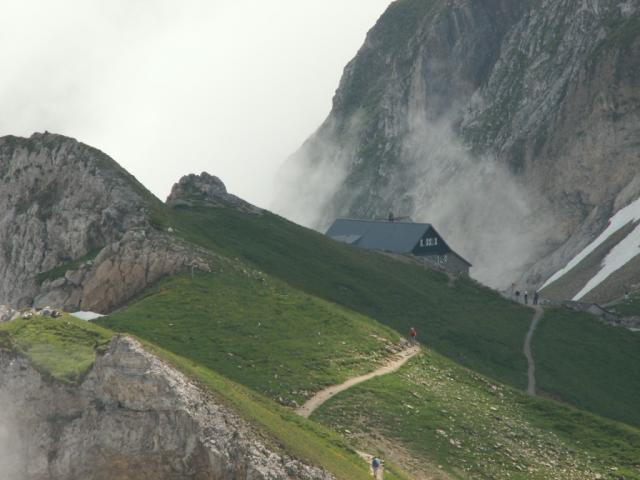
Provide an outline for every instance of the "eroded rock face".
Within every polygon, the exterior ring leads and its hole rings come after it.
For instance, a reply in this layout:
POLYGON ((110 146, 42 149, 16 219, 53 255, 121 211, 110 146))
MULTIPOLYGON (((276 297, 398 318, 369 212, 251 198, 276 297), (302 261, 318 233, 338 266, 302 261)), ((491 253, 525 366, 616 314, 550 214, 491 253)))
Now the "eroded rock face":
POLYGON ((0 351, 0 461, 3 480, 134 480, 201 480, 329 480, 334 477, 325 472, 273 452, 259 441, 245 422, 192 383, 183 375, 143 350, 140 344, 129 338, 120 337, 113 340, 107 352, 98 357, 92 370, 78 388, 47 381, 24 359, 4 350, 0 351))
POLYGON ((18 306, 29 305, 38 291, 36 275, 119 240, 127 230, 148 225, 148 206, 144 196, 146 191, 111 159, 98 150, 66 137, 45 133, 33 135, 29 138, 7 137, 0 138, 0 302, 18 306))
POLYGON ((356 57, 346 67, 328 119, 284 166, 275 209, 288 217, 317 228, 326 228, 336 217, 385 218, 389 211, 435 224, 450 244, 475 265, 472 273, 495 286, 509 284, 520 276, 531 285, 539 284, 596 236, 612 213, 640 196, 640 158, 637 139, 640 135, 640 8, 637 1, 606 0, 592 1, 546 0, 541 1, 473 0, 416 1, 402 0, 393 3, 370 32, 356 57))
POLYGON ((76 269, 68 270, 63 277, 43 282, 41 292, 34 300, 34 306, 40 308, 50 305, 62 308, 67 311, 85 310, 101 313, 108 313, 141 292, 164 276, 188 270, 210 272, 216 263, 212 254, 178 239, 170 234, 153 230, 137 229, 128 231, 119 241, 113 243, 102 249, 94 260, 88 261, 76 269))
POLYGON ((233 195, 228 193, 224 183, 217 177, 204 172, 199 175, 192 174, 184 176, 172 188, 171 192, 166 201, 166 204, 171 207, 189 207, 197 205, 211 207, 232 207, 248 213, 260 214, 263 210, 233 195))
MULTIPOLYGON (((165 275, 174 274, 186 269, 211 271, 212 255, 176 238, 169 229, 162 232, 153 226, 152 210, 163 206, 158 200, 114 161, 102 152, 64 136, 45 133, 33 135, 29 138, 7 137, 0 138, 0 302, 17 307, 32 306, 52 306, 70 311, 82 309, 106 313, 126 302, 165 275), (40 282, 37 274, 52 272, 59 274, 40 282), (78 260, 92 255, 82 263, 77 265, 78 260), (58 272, 54 267, 68 266, 58 272)), ((172 196, 177 204, 186 204, 184 198, 209 206, 230 206, 257 213, 262 211, 228 193, 218 177, 203 174, 184 177, 174 188, 172 196)))

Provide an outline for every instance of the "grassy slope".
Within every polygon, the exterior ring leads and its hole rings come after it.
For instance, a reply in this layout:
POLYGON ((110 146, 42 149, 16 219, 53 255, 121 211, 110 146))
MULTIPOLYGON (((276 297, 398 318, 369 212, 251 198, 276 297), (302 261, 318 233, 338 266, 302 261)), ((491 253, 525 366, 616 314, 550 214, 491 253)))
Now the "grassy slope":
POLYGON ((613 311, 619 315, 624 316, 640 316, 640 293, 635 292, 630 295, 628 299, 624 299, 612 305, 608 306, 608 309, 613 311))
POLYGON ((267 213, 262 216, 248 215, 229 209, 213 209, 196 208, 171 211, 170 225, 187 240, 231 257, 240 257, 266 272, 309 294, 346 307, 393 328, 403 334, 412 326, 416 326, 420 339, 446 356, 506 383, 523 388, 526 382, 526 365, 520 348, 532 315, 529 310, 504 300, 494 292, 468 280, 460 280, 451 288, 445 275, 370 252, 364 252, 328 239, 324 236, 267 213))
MULTIPOLYGON (((362 480, 370 478, 368 468, 359 458, 343 437, 317 423, 303 418, 244 386, 238 384, 203 366, 147 343, 146 347, 191 377, 196 379, 217 396, 220 400, 234 409, 242 416, 254 424, 269 439, 275 439, 286 453, 300 459, 304 459, 315 465, 321 465, 341 480, 362 480)), ((386 477, 391 480, 408 480, 407 476, 395 465, 390 464, 386 477)))
MULTIPOLYGON (((288 454, 326 468, 341 480, 364 480, 370 478, 367 467, 342 437, 314 422, 301 418, 257 393, 228 379, 202 366, 146 342, 146 348, 161 357, 204 385, 221 401, 233 408, 258 428, 267 441, 288 454)), ((97 351, 105 347, 113 336, 113 332, 88 322, 81 321, 70 316, 65 316, 59 319, 36 317, 30 320, 18 320, 0 325, 0 346, 17 351, 29 358, 37 369, 52 380, 70 384, 77 384, 89 370, 95 361, 97 351)), ((387 477, 396 480, 408 480, 398 468, 392 467, 387 477)))
MULTIPOLYGON (((472 474, 502 476, 511 473, 511 478, 518 478, 519 468, 536 468, 520 478, 559 478, 550 474, 546 464, 576 472, 599 471, 614 464, 628 478, 639 478, 629 464, 635 460, 634 454, 640 446, 638 431, 547 401, 531 399, 510 389, 496 385, 436 354, 429 353, 396 374, 380 378, 344 393, 321 410, 319 418, 339 429, 349 427, 354 431, 376 427, 383 435, 407 446, 416 456, 440 463, 451 470, 464 465, 472 474), (462 443, 461 449, 449 442, 450 437, 462 443), (591 468, 586 465, 588 455, 593 456, 591 468), (356 424, 369 419, 370 425, 356 424)), ((367 470, 342 438, 315 423, 300 418, 257 393, 228 379, 198 363, 146 343, 147 347, 205 385, 221 399, 258 427, 269 438, 275 439, 287 453, 325 467, 343 479, 367 479, 367 470)), ((103 328, 69 317, 60 319, 38 318, 26 321, 20 320, 0 326, 0 339, 2 346, 15 348, 30 358, 40 370, 52 377, 65 382, 77 382, 92 365, 97 350, 104 347, 113 334, 103 328)), ((407 478, 389 462, 386 478, 407 478)), ((210 280, 205 275, 199 280, 210 280)))
MULTIPOLYGON (((231 258, 239 258, 296 288, 318 298, 341 305, 404 333, 413 325, 417 327, 421 341, 452 360, 508 385, 524 389, 526 381, 525 359, 521 352, 523 340, 531 318, 531 311, 503 299, 494 292, 463 278, 450 287, 445 275, 391 259, 383 255, 361 251, 334 241, 269 213, 259 216, 222 208, 167 209, 165 226, 172 226, 181 237, 231 258)), ((626 413, 637 408, 633 397, 640 395, 640 390, 637 386, 640 373, 637 369, 628 369, 626 350, 616 348, 616 341, 626 341, 620 337, 606 337, 614 343, 608 348, 609 358, 596 369, 574 370, 574 382, 567 385, 565 399, 576 398, 576 403, 596 413, 618 419, 631 417, 626 413), (616 386, 588 393, 584 385, 594 385, 600 388, 607 384, 616 386), (628 393, 621 397, 612 393, 619 389, 628 393), (574 392, 568 391, 570 385, 580 385, 574 392), (591 401, 594 395, 599 397, 598 401, 591 401), (622 370, 626 370, 625 376, 618 375, 622 370)), ((576 339, 597 336, 600 328, 592 322, 582 323, 573 334, 576 339)), ((554 364, 542 361, 537 369, 541 378, 553 374, 554 364)))
POLYGON ((113 334, 103 328, 77 319, 66 314, 60 318, 38 317, 28 320, 20 319, 0 325, 0 346, 13 349, 28 357, 36 368, 44 374, 59 381, 71 384, 78 383, 92 366, 95 360, 96 350, 106 346, 113 334))
POLYGON ((545 313, 533 339, 533 353, 536 360, 537 384, 539 389, 554 397, 600 414, 638 426, 640 422, 639 396, 640 388, 640 335, 632 333, 625 329, 604 324, 590 314, 581 314, 564 309, 549 309, 545 313))
POLYGON ((594 478, 596 473, 603 473, 605 478, 640 478, 640 470, 635 466, 640 445, 640 431, 548 400, 533 398, 511 388, 497 385, 435 353, 427 352, 410 362, 397 373, 367 382, 338 395, 319 409, 313 417, 339 431, 348 431, 365 448, 380 448, 379 453, 386 458, 394 458, 402 445, 414 460, 405 458, 403 465, 441 465, 452 477, 463 478, 575 479, 594 478), (391 440, 395 448, 385 449, 391 440))
POLYGON ((36 276, 36 280, 39 285, 41 285, 47 280, 53 281, 54 280, 64 276, 67 271, 75 269, 88 262, 93 260, 99 253, 101 249, 94 249, 85 255, 77 259, 70 261, 46 271, 40 273, 36 276))
MULTIPOLYGON (((429 331, 427 342, 454 358, 476 367, 476 362, 494 378, 518 379, 518 369, 504 360, 520 356, 520 346, 531 313, 466 280, 451 287, 444 276, 374 254, 356 251, 270 215, 259 218, 221 209, 172 212, 171 222, 184 237, 231 257, 240 256, 245 260, 222 262, 214 274, 170 278, 106 322, 121 329, 131 330, 189 358, 180 362, 183 368, 207 382, 230 382, 205 367, 211 367, 274 398, 281 395, 297 400, 309 367, 314 378, 308 384, 346 377, 371 362, 343 366, 325 359, 347 337, 345 350, 331 358, 360 356, 380 347, 375 338, 361 332, 374 327, 378 336, 396 336, 363 317, 318 298, 322 297, 374 317, 401 331, 415 323, 421 332, 429 331), (316 349, 311 332, 321 325, 328 329, 319 337, 330 340, 316 349), (272 274, 273 278, 243 266, 247 260, 272 274), (264 318, 272 329, 264 334, 255 332, 264 318), (283 371, 286 381, 271 382, 271 374, 283 371), (290 352, 305 352, 298 363, 290 352), (294 284, 309 294, 289 287, 294 284)), ((387 426, 384 435, 405 445, 417 456, 439 462, 452 471, 464 465, 476 475, 498 475, 504 471, 516 477, 523 467, 535 476, 551 467, 535 466, 534 457, 582 473, 589 471, 588 455, 596 456, 596 469, 611 461, 628 468, 628 448, 637 448, 636 431, 548 402, 538 402, 496 385, 499 393, 519 398, 496 406, 505 409, 509 419, 498 429, 502 413, 487 416, 489 401, 482 396, 478 386, 487 382, 435 354, 428 359, 444 362, 437 374, 449 378, 466 374, 474 381, 452 382, 448 391, 439 384, 423 383, 424 364, 403 383, 396 374, 374 382, 380 389, 363 400, 347 401, 354 414, 340 415, 341 427, 349 420, 355 432, 363 416, 356 412, 371 411, 375 427, 387 426), (405 407, 411 396, 430 405, 417 420, 411 417, 415 408, 405 407), (458 433, 462 448, 450 443, 448 436, 441 450, 438 430, 458 433), (485 447, 495 440, 495 451, 485 447)), ((289 423, 278 423, 290 414, 278 409, 274 417, 266 413, 276 406, 258 395, 265 403, 259 408, 227 396, 227 400, 273 434, 285 437, 297 455, 308 459, 306 450, 294 450, 302 440, 289 423)), ((244 397, 257 395, 243 387, 237 387, 244 397)), ((610 367, 597 375, 611 375, 610 367)), ((344 395, 357 394, 362 386, 344 395)), ((320 448, 318 455, 332 454, 320 448)), ((618 362, 618 351, 610 352, 618 362)), ((331 415, 323 420, 333 424, 331 415)))
POLYGON ((286 404, 302 403, 311 392, 372 370, 385 355, 384 345, 400 340, 397 333, 354 312, 290 288, 282 282, 233 262, 220 263, 213 273, 172 277, 160 283, 127 309, 99 320, 100 324, 116 330, 129 332, 209 368, 286 404))

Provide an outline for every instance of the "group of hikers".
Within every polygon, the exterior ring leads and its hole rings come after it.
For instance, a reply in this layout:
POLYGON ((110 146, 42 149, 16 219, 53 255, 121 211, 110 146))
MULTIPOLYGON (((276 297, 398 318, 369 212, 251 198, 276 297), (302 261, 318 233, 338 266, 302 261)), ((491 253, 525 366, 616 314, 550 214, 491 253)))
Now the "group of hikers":
MULTIPOLYGON (((516 302, 520 302, 521 293, 522 295, 524 305, 529 305, 529 294, 527 290, 525 290, 522 292, 520 290, 516 289, 515 284, 512 284, 512 294, 514 295, 516 302)), ((539 292, 535 291, 533 295, 532 302, 533 305, 538 305, 539 301, 539 292)))

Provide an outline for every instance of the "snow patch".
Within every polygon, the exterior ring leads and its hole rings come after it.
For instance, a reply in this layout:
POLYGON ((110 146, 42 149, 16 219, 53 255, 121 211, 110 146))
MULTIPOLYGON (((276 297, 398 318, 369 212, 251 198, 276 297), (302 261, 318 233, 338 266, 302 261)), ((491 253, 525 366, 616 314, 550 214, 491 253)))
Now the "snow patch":
POLYGON ((69 314, 81 320, 88 321, 94 320, 98 318, 105 316, 103 315, 95 312, 87 311, 79 311, 77 312, 69 314))
POLYGON ((580 292, 574 296, 573 300, 576 301, 580 299, 596 287, 617 270, 623 266, 640 253, 640 224, 610 251, 603 261, 601 268, 595 276, 590 279, 580 292))
MULTIPOLYGON (((602 244, 612 235, 631 222, 635 222, 640 220, 640 198, 639 198, 626 207, 618 211, 609 221, 608 227, 590 244, 586 247, 577 255, 563 268, 550 277, 540 288, 541 290, 560 278, 576 266, 602 244)), ((637 229, 627 237, 633 236, 637 229)), ((607 257, 613 253, 615 247, 607 257)), ((625 238, 619 245, 626 241, 625 238)), ((633 258, 629 257, 627 261, 633 258)))

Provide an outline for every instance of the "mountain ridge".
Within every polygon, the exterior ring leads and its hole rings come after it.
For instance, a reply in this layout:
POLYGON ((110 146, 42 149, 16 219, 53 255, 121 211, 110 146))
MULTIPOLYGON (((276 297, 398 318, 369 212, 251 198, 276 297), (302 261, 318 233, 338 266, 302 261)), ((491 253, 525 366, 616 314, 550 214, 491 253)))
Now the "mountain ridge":
MULTIPOLYGON (((27 314, 0 326, 1 359, 28 358, 56 388, 68 388, 105 348, 95 324, 110 328, 101 332, 109 338, 117 333, 138 338, 148 351, 154 352, 216 394, 286 454, 327 470, 342 480, 366 479, 369 472, 355 448, 386 457, 385 478, 401 480, 408 478, 394 463, 405 465, 405 458, 382 448, 390 444, 411 453, 411 458, 444 477, 482 478, 488 474, 506 479, 530 468, 540 478, 548 478, 553 466, 536 467, 534 459, 544 458, 568 466, 558 478, 574 478, 616 468, 628 478, 638 478, 633 462, 640 421, 635 405, 640 384, 637 372, 626 367, 638 357, 638 337, 625 330, 602 324, 594 317, 549 309, 532 340, 539 394, 578 405, 585 411, 547 399, 526 396, 527 366, 521 348, 532 318, 531 311, 466 277, 455 278, 374 252, 363 251, 335 241, 264 210, 257 211, 228 193, 218 178, 208 175, 182 177, 175 190, 173 207, 151 198, 138 210, 140 196, 132 192, 134 214, 144 214, 141 225, 111 231, 115 240, 91 256, 59 260, 54 269, 34 275, 52 300, 66 298, 67 289, 80 289, 81 306, 94 297, 108 315, 88 324, 65 315, 59 319, 27 314), (362 427, 348 422, 337 432, 297 416, 294 409, 320 389, 372 371, 389 359, 410 327, 417 327, 423 353, 396 373, 361 384, 356 390, 373 396, 362 409, 385 424, 379 451, 353 434, 362 427), (482 442, 498 408, 510 411, 499 431, 516 437, 504 448, 482 442), (455 397, 432 402, 421 386, 434 380, 455 397), (575 450, 584 461, 576 462, 556 453, 575 450), (518 446, 528 453, 515 459, 509 450, 518 446), (441 364, 424 367, 427 357, 441 364), (407 383, 405 372, 418 367, 407 383), (385 391, 380 385, 400 385, 385 391)), ((85 417, 57 417, 56 401, 45 405, 57 427, 80 425, 85 417)), ((73 184, 54 191, 58 199, 73 195, 73 184)), ((24 214, 29 222, 41 222, 35 206, 24 214)), ((100 421, 113 411, 87 407, 100 421)), ((65 204, 48 204, 58 222, 65 204)), ((59 458, 53 453, 40 459, 56 467, 59 458)), ((101 225, 83 221, 85 236, 101 225)), ((38 199, 38 188, 28 191, 29 199, 38 199)), ((231 477, 246 480, 245 469, 231 477)), ((103 207, 99 202, 86 204, 87 209, 103 207)), ((162 478, 177 478, 163 469, 162 478)), ((335 411, 331 400, 322 407, 335 411)), ((129 423, 116 432, 126 434, 129 423)), ((25 181, 18 176, 14 189, 25 181)))

